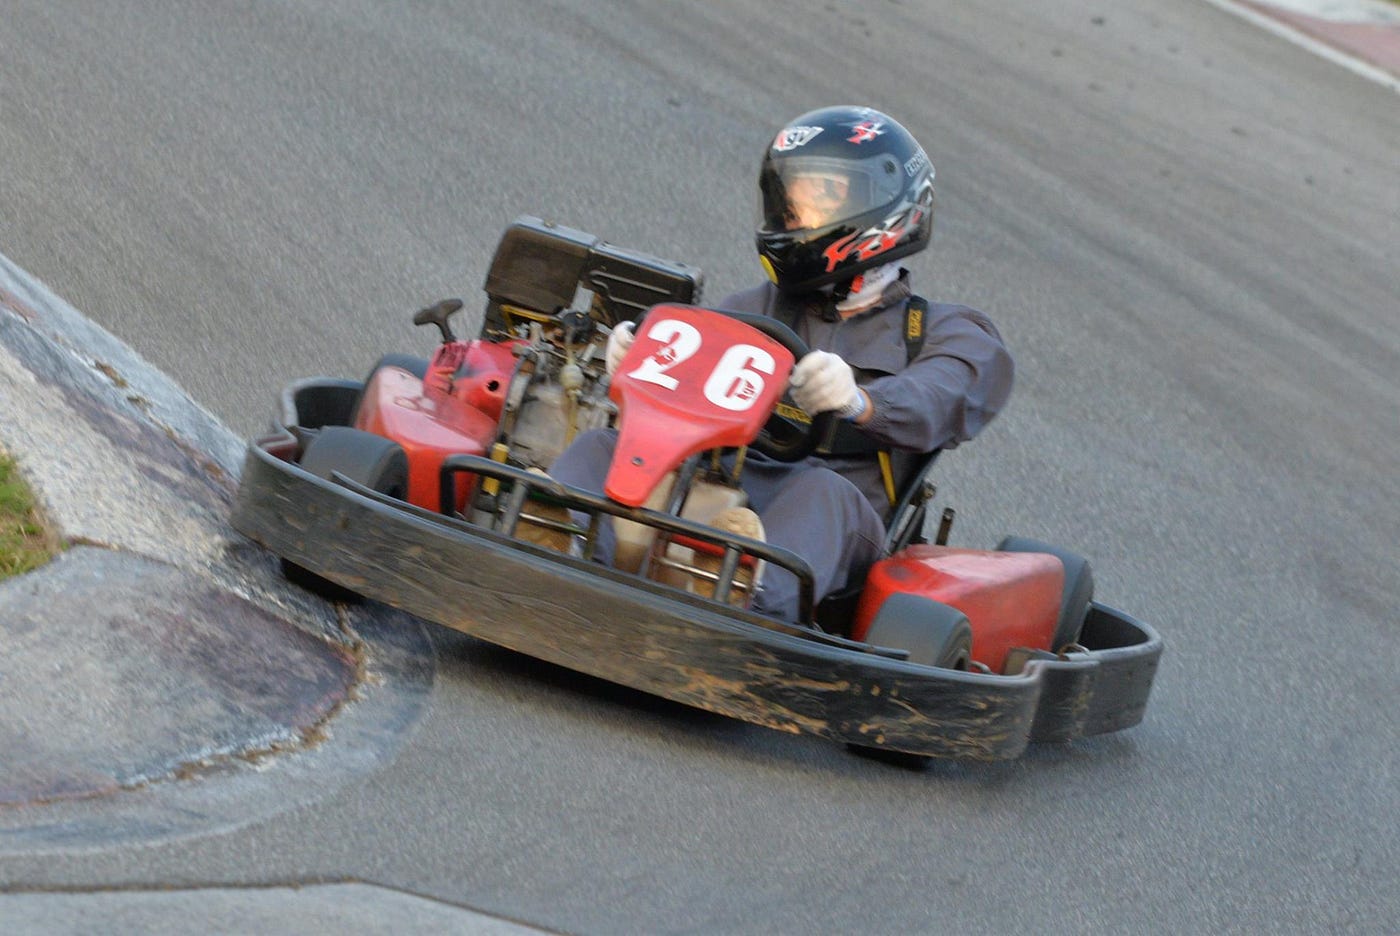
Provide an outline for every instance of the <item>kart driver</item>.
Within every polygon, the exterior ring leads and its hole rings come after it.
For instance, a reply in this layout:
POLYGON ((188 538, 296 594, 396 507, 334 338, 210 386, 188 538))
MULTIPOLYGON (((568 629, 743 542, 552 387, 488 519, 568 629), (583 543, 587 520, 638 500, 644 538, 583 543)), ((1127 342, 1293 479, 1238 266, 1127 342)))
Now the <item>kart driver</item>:
MULTIPOLYGON (((711 521, 716 527, 779 545, 805 557, 816 575, 816 601, 860 580, 882 553, 886 520, 898 493, 929 454, 973 438, 1007 401, 1013 378, 1013 362, 995 327, 983 314, 963 305, 929 303, 912 296, 908 272, 895 261, 926 248, 932 229, 934 169, 923 149, 905 128, 885 114, 863 107, 837 106, 805 113, 779 131, 764 153, 759 174, 757 253, 770 281, 720 300, 717 309, 772 315, 788 324, 811 350, 794 366, 789 385, 792 400, 810 415, 835 410, 843 424, 829 448, 798 463, 780 463, 750 450, 741 479, 749 507, 729 509, 711 521)), ((581 435, 551 466, 548 474, 567 484, 601 492, 616 438, 616 430, 597 430, 581 435)), ((798 587, 794 575, 769 565, 752 601, 756 611, 789 620, 797 619, 798 587)), ((611 375, 635 338, 630 322, 612 332, 605 357, 611 375)), ((605 522, 598 543, 598 557, 611 562, 611 529, 605 522)))

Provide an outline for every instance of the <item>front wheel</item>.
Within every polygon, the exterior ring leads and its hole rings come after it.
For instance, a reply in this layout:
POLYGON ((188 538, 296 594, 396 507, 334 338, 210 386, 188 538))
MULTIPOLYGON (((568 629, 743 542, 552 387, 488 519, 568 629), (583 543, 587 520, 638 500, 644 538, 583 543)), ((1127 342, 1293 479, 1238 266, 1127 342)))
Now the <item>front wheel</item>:
MULTIPOLYGON (((393 441, 374 434, 347 427, 333 426, 322 428, 306 447, 299 464, 304 470, 328 481, 337 473, 378 493, 399 499, 406 499, 408 483, 408 462, 403 448, 393 441)), ((328 600, 352 603, 360 600, 360 596, 350 590, 283 558, 281 571, 288 580, 328 600)))

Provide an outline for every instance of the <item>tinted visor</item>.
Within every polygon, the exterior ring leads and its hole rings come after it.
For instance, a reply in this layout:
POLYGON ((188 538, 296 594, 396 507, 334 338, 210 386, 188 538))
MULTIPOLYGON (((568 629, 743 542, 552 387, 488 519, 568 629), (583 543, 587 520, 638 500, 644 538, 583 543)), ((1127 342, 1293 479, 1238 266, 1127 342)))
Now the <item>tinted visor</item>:
POLYGON ((763 233, 821 229, 891 204, 899 195, 903 182, 899 163, 890 155, 875 155, 863 160, 795 156, 769 162, 763 169, 760 178, 759 230, 763 233))

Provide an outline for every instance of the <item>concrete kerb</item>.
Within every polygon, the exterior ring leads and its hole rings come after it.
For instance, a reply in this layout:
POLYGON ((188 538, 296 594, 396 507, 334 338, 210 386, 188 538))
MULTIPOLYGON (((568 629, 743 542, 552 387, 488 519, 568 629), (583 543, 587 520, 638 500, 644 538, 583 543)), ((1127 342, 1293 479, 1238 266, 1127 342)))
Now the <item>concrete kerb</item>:
POLYGON ((1400 92, 1400 8, 1378 0, 1205 0, 1212 5, 1240 17, 1265 30, 1395 92, 1400 92))
POLYGON ((388 932, 528 933, 542 930, 464 907, 359 882, 270 882, 264 887, 220 887, 196 880, 152 882, 152 888, 75 888, 54 877, 55 854, 109 849, 224 831, 315 800, 389 760, 422 715, 435 671, 431 643, 419 622, 383 607, 337 608, 283 583, 273 558, 232 532, 226 521, 245 445, 152 366, 0 255, 0 447, 16 458, 44 513, 70 548, 47 566, 0 584, 0 928, 9 934, 188 932, 191 919, 220 931, 305 932, 333 926, 388 932))
POLYGON ((47 566, 0 584, 0 856, 196 833, 253 819, 322 793, 388 757, 416 720, 432 682, 433 656, 421 624, 386 608, 339 608, 283 583, 273 558, 232 531, 227 522, 245 445, 139 356, 0 255, 0 447, 15 457, 47 520, 70 548, 47 566), (323 744, 332 731, 354 743, 323 744))

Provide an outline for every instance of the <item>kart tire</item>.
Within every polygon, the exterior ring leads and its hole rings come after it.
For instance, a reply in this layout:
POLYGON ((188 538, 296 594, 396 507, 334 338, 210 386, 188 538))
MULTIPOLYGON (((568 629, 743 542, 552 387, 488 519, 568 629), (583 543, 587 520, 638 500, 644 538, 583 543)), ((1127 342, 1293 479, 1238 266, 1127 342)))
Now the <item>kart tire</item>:
MULTIPOLYGON (((385 495, 401 499, 406 498, 408 482, 408 461, 403 449, 396 443, 380 436, 347 427, 325 427, 308 443, 299 465, 313 475, 328 480, 336 473, 385 495)), ((283 558, 281 571, 288 580, 328 600, 354 603, 360 600, 360 595, 283 558)))
MULTIPOLYGON (((971 656, 972 631, 967 617, 955 608, 919 595, 894 593, 880 607, 863 640, 876 646, 908 650, 910 662, 944 668, 966 670, 971 656)), ((848 743, 846 748, 857 756, 908 769, 922 768, 929 760, 928 756, 848 743)))
POLYGON ((379 359, 366 377, 366 385, 379 369, 392 366, 405 370, 421 380, 425 377, 429 366, 429 361, 425 358, 403 353, 391 353, 383 356, 379 359))
POLYGON ((955 608, 919 595, 898 593, 890 596, 881 606, 865 635, 864 642, 877 646, 908 650, 910 662, 936 667, 966 670, 971 657, 972 631, 967 617, 955 608))
MULTIPOLYGON (((378 360, 365 377, 364 385, 367 389, 377 372, 386 367, 395 367, 407 371, 420 380, 424 379, 430 364, 427 359, 404 353, 390 353, 384 355, 378 360)), ((363 396, 356 400, 349 423, 353 427, 358 421, 359 411, 363 396)))
POLYGON ((1065 575, 1060 614, 1050 649, 1055 652, 1077 641, 1093 597, 1094 589, 1092 570, 1087 559, 1068 550, 1031 538, 1008 536, 998 544, 997 551, 1045 553, 1056 556, 1062 563, 1065 575))

